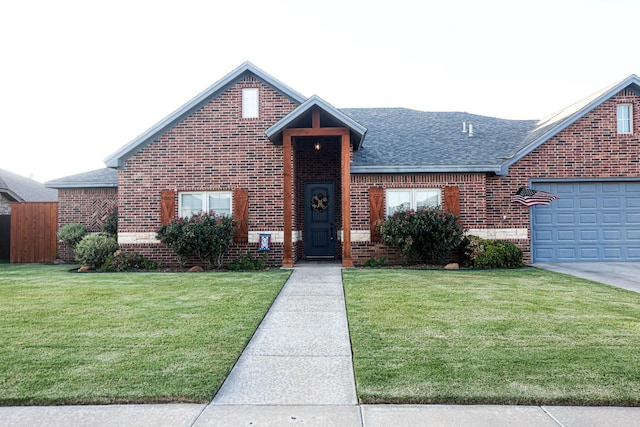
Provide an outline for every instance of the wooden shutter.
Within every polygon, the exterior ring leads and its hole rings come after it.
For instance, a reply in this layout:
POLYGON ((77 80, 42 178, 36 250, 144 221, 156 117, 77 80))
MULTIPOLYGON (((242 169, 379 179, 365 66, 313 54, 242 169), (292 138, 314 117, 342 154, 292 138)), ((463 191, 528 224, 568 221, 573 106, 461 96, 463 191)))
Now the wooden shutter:
POLYGON ((384 199, 385 193, 384 188, 374 187, 369 188, 370 216, 370 233, 372 242, 381 242, 381 235, 378 229, 379 224, 384 221, 385 211, 384 199))
POLYGON ((175 190, 161 190, 161 225, 167 224, 171 222, 175 215, 175 190))
POLYGON ((460 215, 459 186, 448 186, 444 188, 444 206, 446 212, 451 213, 459 217, 460 215))
POLYGON ((233 189, 233 216, 237 224, 237 226, 234 237, 234 242, 239 243, 248 243, 248 191, 247 189, 233 189))

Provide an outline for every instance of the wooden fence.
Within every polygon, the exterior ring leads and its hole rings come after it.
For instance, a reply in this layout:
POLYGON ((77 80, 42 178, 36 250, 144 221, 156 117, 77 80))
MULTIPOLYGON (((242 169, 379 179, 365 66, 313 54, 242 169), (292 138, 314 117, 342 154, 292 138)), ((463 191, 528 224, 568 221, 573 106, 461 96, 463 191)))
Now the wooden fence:
POLYGON ((37 203, 11 203, 11 229, 10 262, 15 263, 49 263, 55 261, 57 249, 58 202, 41 202, 37 203))

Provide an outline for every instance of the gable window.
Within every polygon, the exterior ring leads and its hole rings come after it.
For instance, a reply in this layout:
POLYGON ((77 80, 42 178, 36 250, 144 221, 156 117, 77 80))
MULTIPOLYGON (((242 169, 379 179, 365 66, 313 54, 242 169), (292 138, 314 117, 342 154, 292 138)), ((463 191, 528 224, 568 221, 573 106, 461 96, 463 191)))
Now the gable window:
POLYGON ((618 104, 617 107, 617 132, 620 134, 629 134, 633 133, 632 110, 632 104, 618 104))
POLYGON ((242 88, 242 118, 257 118, 259 109, 258 107, 259 103, 259 88, 242 88))
POLYGON ((441 205, 441 189, 386 189, 386 212, 387 216, 393 215, 396 211, 415 210, 426 207, 436 207, 441 205))
POLYGON ((232 212, 232 192, 228 191, 212 191, 208 192, 183 192, 179 193, 179 217, 188 217, 200 212, 214 212, 219 215, 226 215, 230 216, 232 212))

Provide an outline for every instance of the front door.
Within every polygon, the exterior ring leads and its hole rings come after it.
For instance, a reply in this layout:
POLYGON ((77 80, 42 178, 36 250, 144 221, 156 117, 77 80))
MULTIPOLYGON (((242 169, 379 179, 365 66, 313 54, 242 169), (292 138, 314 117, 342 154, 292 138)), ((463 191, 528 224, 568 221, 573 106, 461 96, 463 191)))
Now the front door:
POLYGON ((334 187, 334 183, 305 183, 305 195, 304 199, 305 207, 304 211, 305 217, 304 243, 305 249, 305 257, 335 257, 335 231, 334 214, 335 208, 334 187))

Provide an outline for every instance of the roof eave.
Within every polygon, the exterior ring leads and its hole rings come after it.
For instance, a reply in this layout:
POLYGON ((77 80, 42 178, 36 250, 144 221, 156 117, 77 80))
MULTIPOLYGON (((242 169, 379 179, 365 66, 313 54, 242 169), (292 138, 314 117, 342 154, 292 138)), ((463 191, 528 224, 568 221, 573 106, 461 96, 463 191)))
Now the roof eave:
POLYGON ((502 171, 500 165, 384 165, 362 166, 356 166, 352 165, 350 169, 351 173, 356 174, 398 174, 421 173, 493 173, 498 174, 502 171))
POLYGON ((5 194, 15 200, 12 201, 18 202, 22 202, 26 201, 19 195, 13 191, 7 188, 2 188, 1 190, 0 188, 0 193, 5 193, 5 194))
POLYGON ((111 183, 99 182, 47 182, 43 185, 48 188, 60 189, 83 188, 117 188, 119 184, 110 182, 111 183))

